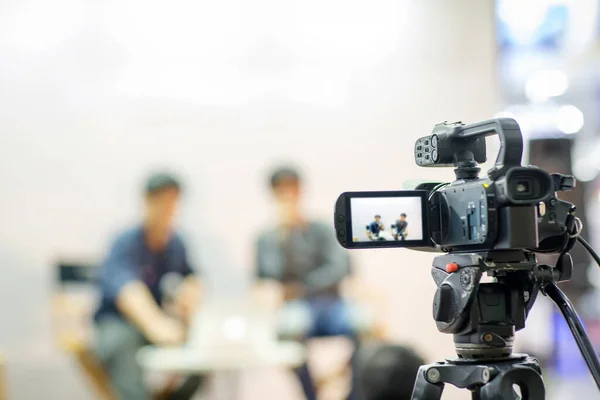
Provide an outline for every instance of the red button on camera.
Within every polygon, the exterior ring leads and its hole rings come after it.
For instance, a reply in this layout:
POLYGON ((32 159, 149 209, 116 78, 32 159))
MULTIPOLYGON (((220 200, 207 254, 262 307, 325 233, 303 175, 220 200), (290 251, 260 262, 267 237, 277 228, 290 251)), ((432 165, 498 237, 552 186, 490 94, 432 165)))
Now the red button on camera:
POLYGON ((456 263, 450 263, 446 265, 446 270, 448 273, 452 273, 458 271, 459 269, 459 265, 456 263))

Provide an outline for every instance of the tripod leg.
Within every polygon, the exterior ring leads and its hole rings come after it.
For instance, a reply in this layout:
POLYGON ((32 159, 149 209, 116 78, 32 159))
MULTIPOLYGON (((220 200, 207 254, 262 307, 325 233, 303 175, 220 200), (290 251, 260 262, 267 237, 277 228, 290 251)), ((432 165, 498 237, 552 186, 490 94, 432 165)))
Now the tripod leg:
MULTIPOLYGON (((483 400, 483 397, 481 397, 481 388, 478 388, 472 392, 472 395, 471 400, 483 400)), ((513 390, 512 393, 512 397, 508 397, 503 400, 521 400, 521 398, 517 392, 513 390)))
POLYGON ((542 378, 540 374, 532 368, 521 366, 516 366, 513 368, 502 372, 488 383, 480 388, 480 400, 495 400, 518 399, 512 385, 519 385, 521 392, 521 399, 526 400, 545 400, 545 390, 542 378))
POLYGON ((430 383, 426 378, 427 370, 432 366, 426 365, 420 367, 417 376, 413 390, 411 400, 440 400, 443 392, 444 387, 443 383, 436 384, 430 383))

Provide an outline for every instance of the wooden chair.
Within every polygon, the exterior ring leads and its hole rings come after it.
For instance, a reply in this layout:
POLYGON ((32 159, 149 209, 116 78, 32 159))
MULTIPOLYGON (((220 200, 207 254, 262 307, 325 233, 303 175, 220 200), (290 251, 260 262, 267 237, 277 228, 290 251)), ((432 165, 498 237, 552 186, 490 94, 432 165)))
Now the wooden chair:
MULTIPOLYGON (((117 398, 106 371, 94 353, 92 343, 93 332, 92 319, 92 314, 97 304, 97 295, 95 285, 97 267, 92 264, 70 263, 57 263, 55 289, 52 302, 54 331, 59 348, 73 357, 99 397, 104 400, 111 400, 117 398)), ((177 387, 177 378, 173 378, 152 397, 157 400, 165 399, 177 387)))
POLYGON ((6 379, 6 362, 5 358, 3 354, 0 354, 0 400, 7 400, 8 398, 8 387, 6 379))
POLYGON ((74 357, 82 371, 94 388, 99 397, 106 400, 117 398, 111 386, 107 373, 94 354, 92 347, 92 313, 96 302, 94 286, 95 276, 97 268, 90 264, 58 263, 56 272, 55 290, 53 296, 52 305, 53 323, 57 344, 61 350, 74 357))

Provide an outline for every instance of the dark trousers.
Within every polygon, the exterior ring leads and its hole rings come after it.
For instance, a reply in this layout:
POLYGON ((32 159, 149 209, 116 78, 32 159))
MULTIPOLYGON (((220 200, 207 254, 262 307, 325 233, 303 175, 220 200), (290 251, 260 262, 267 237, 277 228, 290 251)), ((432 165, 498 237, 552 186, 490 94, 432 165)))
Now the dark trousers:
MULTIPOLYGON (((149 400, 151 397, 147 390, 144 380, 143 370, 136 360, 137 351, 148 343, 143 335, 137 328, 127 321, 117 316, 104 316, 96 323, 96 354, 107 370, 112 385, 121 400, 149 400)), ((183 400, 190 399, 202 383, 202 376, 193 376, 187 378, 181 386, 169 396, 169 400, 183 400)))
MULTIPOLYGON (((337 296, 326 295, 309 298, 288 303, 284 309, 283 319, 291 323, 284 323, 283 335, 307 340, 313 338, 336 336, 344 336, 352 340, 355 346, 358 347, 358 335, 352 306, 337 296)), ((305 364, 295 370, 301 384, 307 400, 316 400, 316 389, 308 365, 305 364)), ((348 400, 357 400, 356 388, 357 376, 354 352, 352 358, 352 388, 348 400)))

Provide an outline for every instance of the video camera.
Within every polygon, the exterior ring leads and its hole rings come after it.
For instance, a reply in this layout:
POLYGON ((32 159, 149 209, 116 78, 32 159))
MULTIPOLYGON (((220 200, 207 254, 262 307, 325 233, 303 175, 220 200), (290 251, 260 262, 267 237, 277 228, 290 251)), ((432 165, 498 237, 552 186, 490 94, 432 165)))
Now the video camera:
POLYGON ((574 205, 556 198, 556 192, 569 190, 575 186, 574 177, 558 174, 550 174, 536 167, 521 167, 522 139, 518 124, 513 119, 496 119, 469 125, 445 122, 435 126, 431 134, 417 140, 414 147, 415 162, 422 167, 455 167, 456 180, 451 183, 425 183, 410 191, 346 192, 337 199, 335 210, 335 225, 339 243, 346 248, 398 247, 425 248, 451 253, 456 252, 491 250, 527 249, 537 252, 558 252, 569 238, 568 232, 575 222, 574 205), (371 241, 358 227, 369 223, 373 215, 378 214, 393 222, 404 212, 416 219, 409 223, 418 229, 411 228, 411 240, 371 241), (495 133, 500 136, 500 150, 495 164, 486 177, 480 179, 478 163, 486 162, 486 146, 485 137, 495 133))
POLYGON ((439 332, 453 334, 457 357, 421 367, 417 376, 412 400, 440 400, 445 382, 471 390, 476 400, 516 399, 518 387, 526 400, 545 400, 545 390, 538 361, 529 355, 512 353, 515 332, 524 328, 527 316, 540 292, 552 298, 563 314, 599 388, 600 384, 600 363, 572 305, 556 284, 571 277, 573 262, 568 252, 579 241, 600 263, 600 259, 580 235, 582 223, 575 215, 576 206, 557 197, 557 192, 573 189, 576 181, 572 176, 548 173, 534 166, 521 167, 523 144, 520 128, 514 119, 500 118, 467 125, 460 122, 437 124, 430 135, 417 139, 414 150, 416 164, 425 167, 455 167, 456 180, 450 183, 423 183, 414 190, 370 192, 347 192, 340 195, 335 205, 334 223, 339 243, 346 248, 406 247, 419 250, 445 252, 432 260, 432 276, 437 286, 432 309, 439 332), (403 227, 411 230, 410 240, 401 235, 389 236, 387 240, 375 240, 367 229, 375 217, 384 226, 391 226, 401 215, 403 227), (484 178, 479 178, 479 163, 486 161, 486 137, 493 134, 499 135, 500 149, 494 166, 484 178), (554 253, 558 255, 556 265, 539 265, 536 253, 554 253), (480 282, 484 273, 493 278, 491 282, 480 282))

